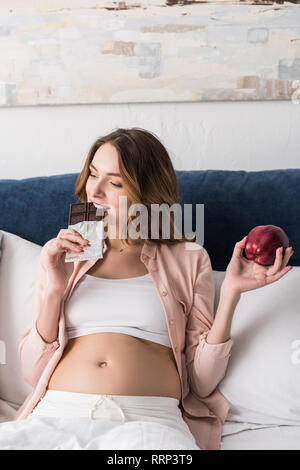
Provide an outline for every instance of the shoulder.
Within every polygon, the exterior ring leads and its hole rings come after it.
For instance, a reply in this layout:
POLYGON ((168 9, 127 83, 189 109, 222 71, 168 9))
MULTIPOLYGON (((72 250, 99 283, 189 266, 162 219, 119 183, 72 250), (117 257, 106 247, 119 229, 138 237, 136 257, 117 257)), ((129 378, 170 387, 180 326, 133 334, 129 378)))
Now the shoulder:
POLYGON ((201 245, 195 242, 184 242, 186 241, 172 244, 162 244, 158 250, 158 269, 165 271, 167 279, 174 287, 173 292, 175 297, 183 299, 187 298, 191 301, 196 283, 200 282, 201 285, 207 281, 211 284, 211 279, 212 269, 210 259, 207 250, 201 245))
POLYGON ((172 254, 180 255, 181 257, 192 258, 192 259, 209 257, 209 256, 206 249, 201 245, 195 242, 183 241, 185 242, 179 242, 172 244, 168 245, 166 244, 162 245, 164 251, 168 252, 172 254))
POLYGON ((179 242, 172 244, 163 244, 159 247, 158 252, 158 256, 164 258, 170 262, 174 260, 180 265, 183 270, 187 269, 188 270, 198 271, 201 267, 207 264, 211 266, 211 263, 209 255, 206 249, 201 245, 195 242, 190 242, 179 242))

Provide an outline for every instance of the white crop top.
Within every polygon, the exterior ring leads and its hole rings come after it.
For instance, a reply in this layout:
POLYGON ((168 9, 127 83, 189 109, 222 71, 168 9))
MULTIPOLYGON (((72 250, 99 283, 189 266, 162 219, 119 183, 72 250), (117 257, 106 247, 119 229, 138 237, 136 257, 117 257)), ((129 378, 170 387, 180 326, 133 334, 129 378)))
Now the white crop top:
POLYGON ((65 312, 66 329, 69 339, 99 332, 116 332, 142 338, 171 347, 163 306, 149 273, 142 276, 123 279, 107 279, 85 274, 77 283, 66 305, 65 312))

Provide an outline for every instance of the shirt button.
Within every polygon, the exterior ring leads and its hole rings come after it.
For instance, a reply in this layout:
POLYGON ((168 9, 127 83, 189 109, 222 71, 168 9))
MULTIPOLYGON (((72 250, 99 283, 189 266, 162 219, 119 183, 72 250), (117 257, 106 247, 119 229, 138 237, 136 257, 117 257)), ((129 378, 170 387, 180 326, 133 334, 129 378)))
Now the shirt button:
POLYGON ((153 272, 158 270, 154 267, 150 269, 152 270, 150 271, 154 271, 153 272))
POLYGON ((162 295, 165 296, 167 295, 167 292, 166 291, 162 291, 162 295))
POLYGON ((173 322, 175 321, 171 320, 168 322, 172 325, 175 323, 173 322))
POLYGON ((176 345, 175 350, 177 353, 178 351, 178 347, 176 345))
POLYGON ((214 412, 210 410, 209 411, 209 415, 213 416, 214 414, 214 412))

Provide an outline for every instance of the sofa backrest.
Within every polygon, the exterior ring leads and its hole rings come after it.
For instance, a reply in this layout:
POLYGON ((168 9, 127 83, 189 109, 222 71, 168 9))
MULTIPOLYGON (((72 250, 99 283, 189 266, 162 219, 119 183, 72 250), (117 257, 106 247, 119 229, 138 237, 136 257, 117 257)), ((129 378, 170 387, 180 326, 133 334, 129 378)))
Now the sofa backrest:
MULTIPOLYGON (((196 232, 196 204, 204 204, 204 246, 210 255, 213 269, 219 271, 225 271, 230 260, 235 243, 243 238, 254 226, 271 224, 282 227, 287 234, 295 252, 289 264, 296 266, 300 266, 300 169, 281 169, 249 172, 245 171, 209 170, 185 171, 177 171, 179 201, 181 205, 193 204, 193 221, 192 230, 196 232)), ((8 231, 39 245, 43 246, 48 240, 57 236, 59 230, 68 226, 69 204, 79 202, 74 193, 74 188, 78 173, 28 178, 22 180, 0 179, 0 196, 1 200, 0 223, 0 230, 8 231)))

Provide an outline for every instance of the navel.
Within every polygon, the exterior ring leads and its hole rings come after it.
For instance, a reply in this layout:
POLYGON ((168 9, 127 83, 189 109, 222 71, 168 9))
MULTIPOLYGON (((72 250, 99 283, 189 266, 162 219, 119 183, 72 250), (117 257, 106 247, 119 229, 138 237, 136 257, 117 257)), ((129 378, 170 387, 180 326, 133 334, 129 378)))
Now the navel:
POLYGON ((100 362, 99 365, 99 367, 106 367, 107 366, 107 362, 103 361, 105 362, 100 362))

